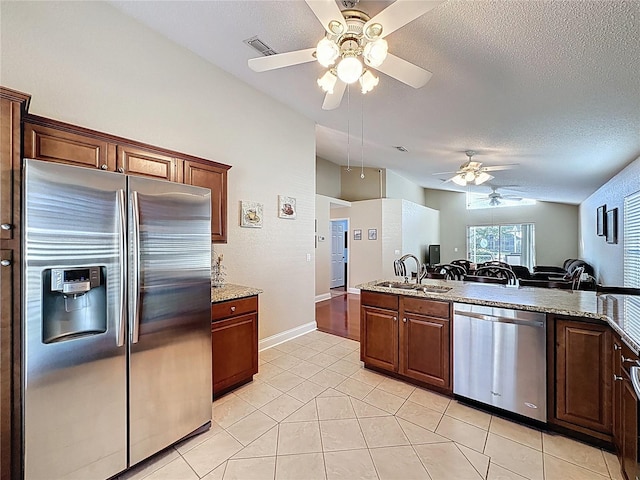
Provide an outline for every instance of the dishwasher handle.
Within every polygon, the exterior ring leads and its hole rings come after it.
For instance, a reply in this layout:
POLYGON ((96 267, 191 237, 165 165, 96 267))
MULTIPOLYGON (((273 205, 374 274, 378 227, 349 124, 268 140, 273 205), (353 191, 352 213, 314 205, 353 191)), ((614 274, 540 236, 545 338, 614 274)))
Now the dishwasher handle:
POLYGON ((636 366, 632 366, 630 370, 630 378, 634 389, 636 394, 640 396, 640 367, 636 366))
POLYGON ((474 312, 455 310, 454 312, 456 316, 468 317, 469 318, 497 323, 502 323, 519 325, 544 328, 545 324, 544 321, 530 320, 525 320, 516 318, 494 315, 483 314, 474 312))

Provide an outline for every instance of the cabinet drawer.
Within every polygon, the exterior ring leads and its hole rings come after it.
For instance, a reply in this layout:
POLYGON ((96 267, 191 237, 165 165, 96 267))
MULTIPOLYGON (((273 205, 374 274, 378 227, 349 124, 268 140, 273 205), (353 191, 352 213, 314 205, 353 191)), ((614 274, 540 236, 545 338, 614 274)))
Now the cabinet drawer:
POLYGON ((398 297, 395 295, 385 294, 372 292, 363 290, 361 293, 361 305, 365 305, 391 310, 398 310, 398 297))
POLYGON ((450 304, 447 302, 428 300, 409 297, 403 297, 402 302, 404 311, 424 315, 448 319, 450 316, 450 304))
POLYGON ((257 312, 258 306, 257 296, 243 298, 226 301, 212 304, 212 322, 230 317, 253 312, 257 312))

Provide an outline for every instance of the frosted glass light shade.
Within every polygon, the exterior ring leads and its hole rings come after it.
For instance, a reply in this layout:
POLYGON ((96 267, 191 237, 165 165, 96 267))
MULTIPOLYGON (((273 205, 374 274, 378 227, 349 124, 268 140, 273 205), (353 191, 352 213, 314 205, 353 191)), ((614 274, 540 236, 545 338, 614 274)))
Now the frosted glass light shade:
POLYGON ((456 184, 460 186, 466 186, 467 184, 467 182, 465 178, 461 175, 457 175, 452 178, 452 181, 456 184))
POLYGON ((387 56, 388 50, 388 42, 384 39, 380 39, 366 44, 364 50, 363 55, 367 64, 375 68, 379 66, 383 63, 387 56))
POLYGON ((339 63, 337 67, 337 75, 339 79, 348 84, 353 83, 359 79, 362 74, 363 70, 362 64, 356 57, 350 56, 345 56, 339 63))
POLYGON ((480 172, 475 179, 475 185, 479 185, 489 180, 493 177, 485 172, 480 172))
POLYGON ((329 71, 327 71, 322 77, 317 80, 317 84, 321 87, 323 91, 332 94, 338 78, 329 71))
POLYGON ((333 42, 325 37, 320 40, 317 45, 316 50, 316 57, 319 63, 325 67, 328 67, 333 64, 338 57, 340 52, 338 46, 333 42))
POLYGON ((379 82, 379 78, 372 74, 370 70, 366 70, 363 75, 359 79, 361 87, 361 93, 365 94, 370 91, 376 86, 377 86, 379 82))

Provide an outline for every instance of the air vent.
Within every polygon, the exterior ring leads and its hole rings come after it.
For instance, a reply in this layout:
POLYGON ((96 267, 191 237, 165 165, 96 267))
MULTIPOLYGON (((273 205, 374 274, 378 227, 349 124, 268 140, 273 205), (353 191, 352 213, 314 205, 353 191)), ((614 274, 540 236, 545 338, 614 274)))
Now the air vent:
POLYGON ((408 150, 403 146, 396 146, 392 147, 394 148, 401 152, 408 152, 408 150))
POLYGON ((269 46, 261 40, 256 36, 250 38, 243 41, 243 42, 259 52, 261 54, 265 56, 275 55, 277 53, 269 46))

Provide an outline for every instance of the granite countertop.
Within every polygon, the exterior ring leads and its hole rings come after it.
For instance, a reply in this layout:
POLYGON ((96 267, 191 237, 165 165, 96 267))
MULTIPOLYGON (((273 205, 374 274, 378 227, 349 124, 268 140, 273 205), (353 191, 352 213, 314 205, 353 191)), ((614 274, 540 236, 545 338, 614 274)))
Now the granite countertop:
POLYGON ((355 286, 363 290, 447 301, 532 311, 602 320, 608 323, 636 353, 640 353, 640 297, 627 295, 601 294, 591 291, 573 291, 569 290, 511 286, 444 280, 427 279, 423 281, 422 286, 433 285, 451 287, 450 291, 443 293, 436 293, 385 287, 376 284, 389 281, 402 283, 403 277, 398 277, 391 280, 385 279, 365 283, 355 286))
POLYGON ((226 284, 221 287, 211 287, 211 302, 214 303, 241 298, 257 295, 264 292, 263 290, 251 287, 231 284, 226 284))

